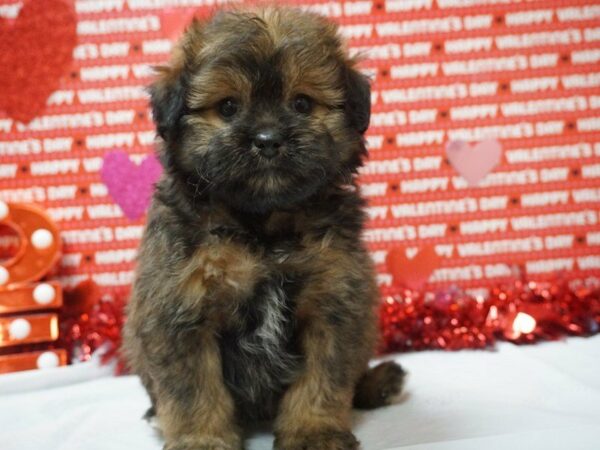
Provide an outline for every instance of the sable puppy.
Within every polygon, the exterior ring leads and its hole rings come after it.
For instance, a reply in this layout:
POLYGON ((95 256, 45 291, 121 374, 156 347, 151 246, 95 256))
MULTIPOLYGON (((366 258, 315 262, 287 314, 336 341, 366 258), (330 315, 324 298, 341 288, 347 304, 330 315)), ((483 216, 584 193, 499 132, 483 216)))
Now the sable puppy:
POLYGON ((151 104, 161 142, 159 153, 165 172, 157 187, 140 251, 137 275, 128 312, 124 350, 133 370, 140 376, 152 400, 151 414, 156 414, 169 450, 242 449, 242 427, 250 421, 274 419, 277 450, 335 450, 359 448, 350 428, 351 406, 370 408, 388 404, 400 390, 404 373, 400 367, 389 362, 369 371, 367 364, 375 345, 377 294, 371 261, 360 240, 364 217, 354 178, 365 152, 363 134, 368 126, 370 111, 370 84, 344 52, 335 25, 318 16, 293 10, 272 8, 255 12, 223 12, 204 22, 193 22, 175 50, 170 66, 163 67, 151 89, 151 104))

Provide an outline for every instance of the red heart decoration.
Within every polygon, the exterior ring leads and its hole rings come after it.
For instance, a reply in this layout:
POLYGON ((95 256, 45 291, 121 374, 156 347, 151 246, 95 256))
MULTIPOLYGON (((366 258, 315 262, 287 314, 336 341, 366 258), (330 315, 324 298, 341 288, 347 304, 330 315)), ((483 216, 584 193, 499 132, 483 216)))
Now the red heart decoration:
POLYGON ((17 18, 12 25, 7 20, 0 21, 0 109, 5 111, 9 116, 24 123, 28 123, 45 109, 47 98, 58 88, 60 80, 71 64, 73 51, 77 41, 76 30, 76 18, 72 7, 61 0, 45 0, 43 1, 29 1, 24 4, 17 18))
POLYGON ((389 251, 386 258, 386 262, 388 269, 392 275, 394 280, 394 284, 401 286, 405 286, 416 291, 426 284, 433 270, 439 267, 441 259, 432 246, 425 246, 411 259, 407 258, 405 248, 394 248, 389 251))

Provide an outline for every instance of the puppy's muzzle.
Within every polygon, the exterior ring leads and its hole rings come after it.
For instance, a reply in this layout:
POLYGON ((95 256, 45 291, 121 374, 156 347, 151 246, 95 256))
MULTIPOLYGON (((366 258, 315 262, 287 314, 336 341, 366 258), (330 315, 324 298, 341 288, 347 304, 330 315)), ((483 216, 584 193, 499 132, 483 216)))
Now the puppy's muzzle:
POLYGON ((283 136, 276 130, 271 128, 267 128, 256 133, 252 144, 257 148, 260 155, 270 159, 278 155, 283 142, 283 136))

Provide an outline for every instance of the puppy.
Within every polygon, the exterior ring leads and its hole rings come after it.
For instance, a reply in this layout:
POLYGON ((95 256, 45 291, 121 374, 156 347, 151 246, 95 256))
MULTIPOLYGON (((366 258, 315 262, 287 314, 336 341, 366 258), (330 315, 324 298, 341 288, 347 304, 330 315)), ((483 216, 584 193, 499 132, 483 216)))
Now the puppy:
POLYGON ((124 353, 148 392, 168 450, 231 450, 243 448, 243 426, 251 422, 274 419, 275 448, 286 450, 342 450, 359 448, 351 429, 351 406, 370 408, 386 405, 400 390, 404 373, 400 367, 390 362, 369 370, 367 365, 375 347, 377 294, 372 264, 361 242, 364 216, 354 177, 365 153, 364 136, 370 116, 370 90, 368 81, 345 54, 335 25, 316 15, 289 9, 270 8, 256 12, 221 12, 207 22, 193 22, 177 46, 169 66, 162 68, 150 89, 153 114, 161 141, 159 154, 164 170, 150 208, 124 334, 124 353))

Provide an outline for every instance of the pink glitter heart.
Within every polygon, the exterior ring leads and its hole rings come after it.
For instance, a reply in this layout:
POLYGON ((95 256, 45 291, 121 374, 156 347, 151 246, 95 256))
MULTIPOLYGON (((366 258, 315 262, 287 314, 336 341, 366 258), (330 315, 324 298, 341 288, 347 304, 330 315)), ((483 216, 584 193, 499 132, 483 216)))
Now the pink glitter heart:
POLYGON ((495 167, 500 161, 502 153, 502 146, 497 140, 489 139, 480 142, 474 145, 470 145, 463 141, 449 141, 446 146, 446 152, 448 159, 454 168, 467 182, 471 186, 475 186, 487 176, 495 167))
POLYGON ((154 184, 161 175, 162 167, 154 155, 150 155, 144 159, 140 165, 133 164, 127 153, 120 151, 106 153, 101 173, 102 180, 107 187, 109 193, 116 203, 120 206, 124 213, 129 219, 134 220, 142 216, 148 208, 154 188, 154 184))

